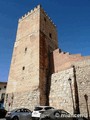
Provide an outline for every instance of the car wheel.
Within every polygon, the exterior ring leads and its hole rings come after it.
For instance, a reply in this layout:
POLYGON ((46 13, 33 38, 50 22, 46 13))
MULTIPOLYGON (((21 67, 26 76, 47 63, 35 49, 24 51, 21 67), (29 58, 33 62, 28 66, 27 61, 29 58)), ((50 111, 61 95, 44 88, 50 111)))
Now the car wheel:
POLYGON ((55 118, 60 118, 61 114, 60 116, 60 113, 57 112, 54 114, 55 118))
POLYGON ((12 120, 19 120, 19 119, 16 115, 15 118, 14 116, 12 120))

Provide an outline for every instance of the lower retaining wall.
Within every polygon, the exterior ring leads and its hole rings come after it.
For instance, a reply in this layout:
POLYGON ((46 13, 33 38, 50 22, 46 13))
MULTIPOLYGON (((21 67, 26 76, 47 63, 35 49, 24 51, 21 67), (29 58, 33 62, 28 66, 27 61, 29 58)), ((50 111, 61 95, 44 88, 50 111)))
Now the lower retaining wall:
POLYGON ((5 106, 6 110, 12 110, 12 109, 24 107, 29 109, 32 110, 33 110, 36 105, 39 105, 39 91, 37 90, 33 90, 35 91, 25 91, 16 93, 12 93, 6 94, 5 102, 5 106))

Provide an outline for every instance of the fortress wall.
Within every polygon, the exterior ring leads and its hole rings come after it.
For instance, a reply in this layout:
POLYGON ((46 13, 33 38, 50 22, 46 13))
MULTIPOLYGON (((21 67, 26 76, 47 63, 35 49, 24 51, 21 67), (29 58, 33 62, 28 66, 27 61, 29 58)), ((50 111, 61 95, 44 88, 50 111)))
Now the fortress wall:
POLYGON ((72 64, 72 68, 66 69, 67 70, 60 71, 56 73, 52 74, 51 80, 51 84, 50 99, 50 105, 60 109, 63 109, 71 113, 72 115, 73 111, 73 105, 71 93, 68 79, 71 78, 72 84, 71 82, 73 92, 74 106, 76 112, 77 108, 77 106, 80 113, 81 114, 85 116, 88 116, 89 113, 90 116, 90 59, 83 59, 85 60, 75 62, 72 64), (76 86, 77 83, 77 88, 76 86), (79 99, 79 104, 78 102, 79 99), (74 69, 75 67, 75 71, 74 69), (85 96, 86 94, 86 98, 85 96), (88 112, 87 111, 88 108, 88 112))
POLYGON ((79 105, 81 115, 82 114, 86 114, 87 116, 87 106, 88 105, 89 112, 88 110, 90 116, 90 59, 86 60, 81 61, 83 62, 77 62, 73 65, 75 65, 76 73, 76 77, 78 89, 79 101, 79 105), (86 106, 85 93, 88 97, 87 103, 88 104, 86 106))
POLYGON ((53 55, 54 67, 54 72, 56 72, 67 69, 68 68, 73 64, 73 62, 81 61, 85 59, 90 59, 90 56, 86 56, 86 57, 80 55, 82 54, 69 54, 68 52, 66 53, 60 50, 61 49, 57 49, 53 51, 53 55))
POLYGON ((72 80, 71 87, 72 85, 73 95, 73 99, 75 99, 74 96, 75 96, 74 93, 74 81, 73 72, 73 68, 68 69, 63 71, 61 71, 57 73, 52 74, 51 80, 51 84, 50 99, 50 106, 53 106, 59 109, 62 109, 68 111, 69 113, 73 113, 73 104, 72 100, 71 93, 70 85, 68 79, 71 78, 72 80))

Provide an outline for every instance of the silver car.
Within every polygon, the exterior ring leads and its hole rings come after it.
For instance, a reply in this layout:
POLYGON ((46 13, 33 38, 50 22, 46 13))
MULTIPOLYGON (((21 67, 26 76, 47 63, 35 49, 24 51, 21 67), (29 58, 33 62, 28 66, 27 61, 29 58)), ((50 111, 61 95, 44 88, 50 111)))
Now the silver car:
MULTIPOLYGON (((39 120, 87 120, 82 117, 76 117, 78 116, 75 117, 64 110, 59 109, 55 110, 57 109, 51 109, 53 110, 48 110, 46 111, 42 114, 41 115, 39 120)), ((78 115, 78 114, 77 113, 77 115, 78 115)))
POLYGON ((16 109, 9 112, 7 112, 6 117, 5 115, 6 120, 32 120, 31 114, 33 113, 28 109, 24 108, 19 108, 21 109, 16 109))
POLYGON ((42 115, 41 113, 40 120, 73 120, 73 119, 68 112, 67 112, 63 110, 54 109, 52 110, 45 111, 42 115))

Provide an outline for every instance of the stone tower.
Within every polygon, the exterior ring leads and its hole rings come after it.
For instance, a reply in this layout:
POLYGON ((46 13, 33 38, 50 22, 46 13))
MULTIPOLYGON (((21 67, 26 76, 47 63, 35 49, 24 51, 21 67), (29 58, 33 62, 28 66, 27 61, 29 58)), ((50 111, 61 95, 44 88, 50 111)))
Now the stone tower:
POLYGON ((9 75, 7 88, 6 95, 5 105, 7 109, 11 109, 19 107, 26 107, 32 109, 33 109, 34 106, 39 104, 42 105, 48 105, 49 103, 49 99, 48 95, 49 95, 50 67, 50 53, 54 50, 58 48, 57 35, 57 33, 56 28, 54 24, 51 20, 47 15, 40 5, 38 5, 38 6, 29 12, 24 16, 20 19, 19 19, 17 32, 16 39, 13 52, 10 70, 9 75))

